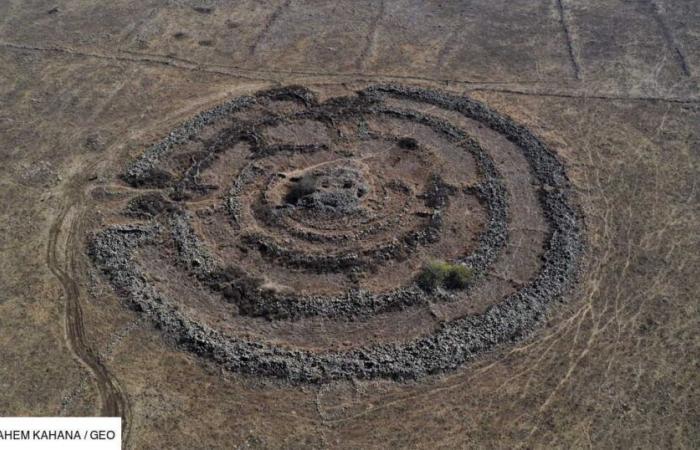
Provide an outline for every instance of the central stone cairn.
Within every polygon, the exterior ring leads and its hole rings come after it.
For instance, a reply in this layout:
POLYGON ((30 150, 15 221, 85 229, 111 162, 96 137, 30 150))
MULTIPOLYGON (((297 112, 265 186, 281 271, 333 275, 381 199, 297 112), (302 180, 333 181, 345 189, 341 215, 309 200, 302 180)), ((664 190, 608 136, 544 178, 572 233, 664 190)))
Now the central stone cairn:
POLYGON ((570 203, 570 187, 561 163, 529 131, 472 100, 428 90, 393 86, 373 86, 350 96, 319 101, 313 91, 300 87, 277 89, 235 99, 191 119, 148 150, 122 173, 114 189, 129 185, 128 196, 106 200, 105 226, 92 236, 87 249, 95 265, 129 306, 145 314, 179 345, 237 372, 284 378, 296 382, 320 382, 341 378, 413 378, 454 369, 478 354, 527 335, 575 279, 582 247, 579 213, 570 203), (469 275, 468 282, 427 287, 419 282, 428 267, 456 267, 469 275))
POLYGON ((368 186, 363 180, 360 172, 352 167, 350 162, 343 165, 313 171, 290 179, 291 184, 285 197, 285 204, 312 209, 318 213, 343 214, 357 213, 361 211, 360 200, 368 191, 368 186))

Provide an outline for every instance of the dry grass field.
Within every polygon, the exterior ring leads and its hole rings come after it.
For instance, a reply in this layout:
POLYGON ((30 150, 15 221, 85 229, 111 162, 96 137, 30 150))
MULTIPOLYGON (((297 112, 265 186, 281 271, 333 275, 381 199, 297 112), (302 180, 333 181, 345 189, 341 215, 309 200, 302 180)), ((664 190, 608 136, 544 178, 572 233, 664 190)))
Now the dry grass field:
POLYGON ((0 2, 0 416, 122 415, 126 448, 696 448, 700 445, 700 3, 692 0, 7 0, 0 2), (554 238, 571 227, 563 287, 545 306, 533 302, 533 323, 509 327, 524 311, 478 335, 469 334, 469 317, 484 317, 506 298, 529 288, 560 243, 554 238), (426 262, 495 248, 493 258, 474 268, 474 287, 424 292, 411 284, 426 262), (146 152, 200 113, 247 98, 252 103, 189 134, 156 163, 162 172, 125 177, 146 152), (105 231, 155 226, 168 231, 130 252, 93 250, 105 231), (138 217, 124 213, 143 194, 161 195, 168 206, 138 217), (119 279, 132 265, 110 266, 118 255, 140 268, 133 279, 164 297, 139 296, 142 293, 119 279), (496 185, 507 202, 507 217, 495 221, 499 197, 483 193, 496 185), (560 199, 569 215, 552 210, 548 199, 560 199), (543 155, 523 152, 534 138, 543 155), (258 173, 252 182, 241 177, 245 166, 258 173), (454 336, 475 338, 468 350, 454 336), (294 194, 294 183, 314 179, 294 194))

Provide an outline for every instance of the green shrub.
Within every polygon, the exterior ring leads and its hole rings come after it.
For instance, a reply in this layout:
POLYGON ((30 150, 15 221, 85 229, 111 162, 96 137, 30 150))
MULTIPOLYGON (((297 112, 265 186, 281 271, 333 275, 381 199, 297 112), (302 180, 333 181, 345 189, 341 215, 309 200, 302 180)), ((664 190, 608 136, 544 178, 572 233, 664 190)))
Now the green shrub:
POLYGON ((469 283, 471 279, 473 272, 471 268, 458 264, 454 264, 456 265, 452 265, 443 282, 446 288, 451 289, 464 289, 469 283))
POLYGON ((466 287, 471 279, 473 272, 471 268, 458 264, 453 264, 442 261, 432 261, 425 266, 419 275, 417 281, 422 288, 429 291, 433 290, 440 286, 450 289, 462 289, 466 287))

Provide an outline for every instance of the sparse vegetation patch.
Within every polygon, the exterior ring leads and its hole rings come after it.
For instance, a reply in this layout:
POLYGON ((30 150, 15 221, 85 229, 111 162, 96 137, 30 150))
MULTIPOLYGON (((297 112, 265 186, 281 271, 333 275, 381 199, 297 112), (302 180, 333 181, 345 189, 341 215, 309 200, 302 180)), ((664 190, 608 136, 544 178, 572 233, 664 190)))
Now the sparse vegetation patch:
POLYGON ((472 269, 461 264, 457 264, 440 261, 432 261, 424 266, 418 277, 418 283, 424 289, 428 291, 433 291, 439 287, 443 287, 449 289, 463 289, 467 287, 472 277, 473 273, 472 269))

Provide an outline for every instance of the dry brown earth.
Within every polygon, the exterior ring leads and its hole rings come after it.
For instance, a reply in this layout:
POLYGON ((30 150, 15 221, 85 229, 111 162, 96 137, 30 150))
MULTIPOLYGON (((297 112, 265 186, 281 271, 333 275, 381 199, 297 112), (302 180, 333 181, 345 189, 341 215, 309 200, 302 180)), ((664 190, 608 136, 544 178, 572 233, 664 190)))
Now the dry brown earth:
MULTIPOLYGON (((0 1, 0 224, 0 415, 124 415, 129 448, 352 448, 577 447, 694 448, 700 446, 700 363, 698 166, 700 157, 700 6, 694 1, 428 1, 115 1, 101 4, 75 0, 60 1, 0 1), (501 346, 454 371, 410 381, 348 379, 319 384, 292 384, 280 379, 238 374, 174 344, 142 314, 129 310, 91 263, 85 251, 91 232, 114 220, 113 205, 128 201, 129 187, 114 185, 127 164, 185 120, 230 99, 279 86, 302 85, 326 99, 379 83, 396 83, 468 96, 525 126, 554 151, 565 166, 585 222, 586 250, 579 282, 532 335, 516 344, 501 346)), ((342 332, 352 341, 403 339, 408 324, 429 328, 446 317, 465 313, 449 303, 395 322, 368 322, 369 334, 343 322, 334 330, 298 321, 295 332, 263 319, 241 318, 240 330, 324 349, 341 344, 342 332)), ((509 240, 509 251, 541 246, 541 227, 531 225, 509 240)), ((492 274, 499 279, 528 277, 524 264, 505 264, 492 274)), ((524 197, 509 201, 527 215, 528 192, 512 189, 524 197)), ((518 180, 516 169, 505 180, 518 180)))

